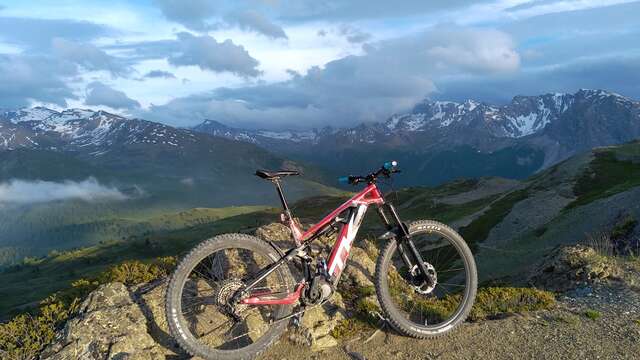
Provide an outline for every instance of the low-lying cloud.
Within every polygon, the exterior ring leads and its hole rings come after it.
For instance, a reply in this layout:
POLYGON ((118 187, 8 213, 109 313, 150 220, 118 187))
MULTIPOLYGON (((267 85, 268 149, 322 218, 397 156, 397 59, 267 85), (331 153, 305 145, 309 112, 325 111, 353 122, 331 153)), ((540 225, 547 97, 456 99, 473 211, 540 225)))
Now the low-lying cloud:
POLYGON ((117 189, 100 184, 95 178, 89 178, 82 181, 72 181, 56 182, 36 180, 37 181, 14 179, 0 184, 0 204, 4 203, 11 204, 27 204, 42 203, 54 201, 74 200, 93 201, 119 201, 126 200, 128 197, 117 189))

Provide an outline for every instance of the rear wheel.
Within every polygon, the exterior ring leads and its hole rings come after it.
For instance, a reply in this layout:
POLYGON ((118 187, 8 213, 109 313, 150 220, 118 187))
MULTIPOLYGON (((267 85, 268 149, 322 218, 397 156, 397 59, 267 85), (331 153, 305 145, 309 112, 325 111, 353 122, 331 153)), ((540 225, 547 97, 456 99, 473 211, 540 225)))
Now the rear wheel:
MULTIPOLYGON (((257 238, 242 234, 223 234, 205 241, 191 251, 179 264, 169 283, 166 296, 166 316, 171 334, 188 353, 207 359, 251 359, 271 345, 285 330, 287 325, 286 321, 278 321, 291 313, 292 305, 251 306, 242 304, 233 304, 231 300, 236 293, 244 288, 247 281, 256 277, 258 271, 277 261, 279 257, 276 251, 268 244, 257 238)), ((294 285, 294 280, 287 266, 282 265, 254 287, 251 292, 288 293, 294 285)))
POLYGON ((477 288, 477 272, 472 253, 460 235, 444 224, 429 220, 413 222, 409 226, 411 239, 421 255, 430 277, 431 281, 424 278, 416 265, 407 267, 401 256, 401 249, 413 260, 406 245, 400 244, 397 239, 391 240, 378 258, 376 269, 376 290, 379 301, 390 322, 395 329, 406 335, 418 338, 427 338, 445 334, 465 320, 473 304, 477 288))

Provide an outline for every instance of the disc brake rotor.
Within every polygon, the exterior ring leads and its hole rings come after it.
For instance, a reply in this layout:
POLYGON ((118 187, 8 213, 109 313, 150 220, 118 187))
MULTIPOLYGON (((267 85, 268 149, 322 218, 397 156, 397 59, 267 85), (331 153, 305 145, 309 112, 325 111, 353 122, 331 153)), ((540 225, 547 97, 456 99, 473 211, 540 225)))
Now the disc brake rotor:
POLYGON ((437 284, 437 274, 435 269, 433 265, 429 263, 424 262, 429 277, 431 281, 424 279, 421 273, 417 264, 413 266, 410 272, 411 275, 414 280, 412 285, 415 291, 420 294, 425 295, 430 294, 435 288, 437 284))

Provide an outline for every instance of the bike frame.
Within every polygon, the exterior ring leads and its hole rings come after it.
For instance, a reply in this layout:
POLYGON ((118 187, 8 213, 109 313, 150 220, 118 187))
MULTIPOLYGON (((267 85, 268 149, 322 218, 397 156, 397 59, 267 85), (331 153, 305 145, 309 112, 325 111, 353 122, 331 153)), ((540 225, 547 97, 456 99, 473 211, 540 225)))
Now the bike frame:
MULTIPOLYGON (((240 295, 249 296, 237 302, 248 305, 289 305, 295 303, 300 297, 308 279, 303 279, 297 284, 294 292, 282 294, 268 293, 251 293, 251 289, 279 267, 295 258, 301 254, 306 254, 304 250, 310 242, 328 232, 337 222, 342 224, 335 243, 333 247, 326 267, 329 278, 334 285, 337 283, 348 259, 351 248, 369 206, 374 205, 378 206, 378 212, 389 230, 393 228, 381 207, 385 202, 381 193, 374 182, 369 183, 365 188, 326 216, 319 222, 303 232, 292 217, 284 199, 278 181, 276 183, 285 211, 283 218, 291 230, 293 239, 296 243, 296 247, 288 251, 276 262, 263 269, 255 279, 249 281, 247 285, 240 295), (347 217, 341 217, 343 213, 347 213, 347 217)), ((406 230, 406 227, 402 226, 395 210, 391 205, 387 205, 390 209, 394 218, 402 230, 406 230)))

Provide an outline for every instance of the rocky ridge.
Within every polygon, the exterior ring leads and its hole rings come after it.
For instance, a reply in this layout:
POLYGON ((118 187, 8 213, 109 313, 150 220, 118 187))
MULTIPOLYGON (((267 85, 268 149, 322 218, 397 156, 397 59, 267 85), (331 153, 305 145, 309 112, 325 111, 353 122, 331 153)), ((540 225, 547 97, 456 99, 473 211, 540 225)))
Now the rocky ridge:
MULTIPOLYGON (((164 296, 166 288, 166 280, 161 280, 156 282, 133 287, 127 287, 121 283, 110 283, 102 285, 88 296, 81 305, 78 314, 66 324, 64 328, 58 335, 55 343, 46 348, 40 359, 56 360, 77 359, 154 359, 186 356, 170 336, 164 312, 164 296)), ((330 333, 344 319, 353 315, 353 310, 346 305, 340 293, 336 293, 331 300, 320 307, 313 308, 306 312, 299 328, 290 330, 287 339, 293 343, 308 347, 313 351, 319 351, 336 346, 340 343, 330 333)), ((346 281, 357 287, 369 287, 373 285, 371 280, 375 265, 364 249, 354 246, 350 260, 353 265, 348 267, 345 273, 346 281)), ((256 230, 256 236, 287 246, 290 231, 283 225, 275 223, 261 227, 256 230)), ((377 302, 374 295, 371 300, 377 302)))
MULTIPOLYGON (((421 341, 400 336, 388 331, 379 336, 364 333, 368 341, 338 340, 331 336, 331 329, 350 312, 338 295, 328 307, 314 309, 306 314, 300 328, 293 329, 263 355, 264 359, 297 359, 304 358, 367 359, 470 358, 489 355, 493 358, 502 359, 517 357, 562 359, 597 358, 632 359, 640 348, 640 290, 624 280, 640 276, 640 263, 618 268, 613 273, 608 266, 594 261, 594 250, 583 246, 576 246, 555 250, 542 263, 552 265, 553 270, 543 266, 531 273, 531 280, 541 286, 563 284, 563 291, 559 293, 559 303, 556 308, 532 313, 505 317, 495 320, 466 323, 456 332, 449 337, 421 341), (609 329, 603 334, 601 326, 609 329)), ((104 284, 89 295, 82 304, 79 312, 58 335, 57 340, 42 353, 40 359, 174 359, 189 358, 177 346, 168 334, 164 313, 164 281, 128 288, 120 283, 104 284)), ((272 225, 261 230, 262 234, 276 235, 285 233, 280 225, 272 225)), ((367 281, 352 273, 348 275, 350 281, 367 281)))

